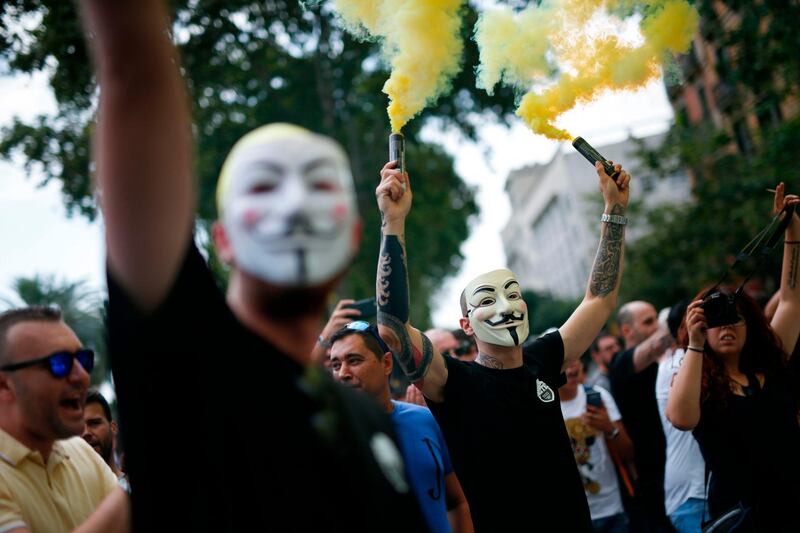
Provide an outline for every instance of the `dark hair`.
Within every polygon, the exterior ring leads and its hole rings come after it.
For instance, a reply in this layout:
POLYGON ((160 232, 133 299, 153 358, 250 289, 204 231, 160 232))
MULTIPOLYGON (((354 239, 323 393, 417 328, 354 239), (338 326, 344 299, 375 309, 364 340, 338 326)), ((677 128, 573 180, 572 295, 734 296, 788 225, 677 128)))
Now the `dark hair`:
MULTIPOLYGON (((377 359, 381 360, 385 353, 378 342, 368 330, 358 331, 360 330, 350 329, 345 326, 336 332, 331 336, 329 341, 332 346, 338 341, 351 335, 356 334, 360 336, 369 350, 375 355, 377 359)), ((378 334, 376 330, 375 332, 376 336, 378 334)), ((369 326, 372 328, 375 326, 369 326)))
POLYGON ((103 395, 99 391, 95 389, 89 389, 85 402, 86 406, 91 403, 96 403, 100 404, 104 412, 105 417, 109 422, 113 421, 110 405, 103 395))
POLYGON ((6 343, 9 330, 14 326, 22 322, 39 321, 57 322, 62 320, 62 316, 60 308, 52 306, 33 306, 21 308, 13 309, 0 313, 0 361, 5 361, 6 355, 6 343))
POLYGON ((466 300, 466 289, 464 289, 461 293, 459 300, 460 305, 462 314, 462 317, 466 317, 468 316, 468 312, 466 300))
POLYGON ((475 337, 467 334, 461 329, 453 329, 451 332, 454 337, 459 344, 458 348, 455 350, 457 355, 465 355, 473 351, 477 351, 477 345, 475 339, 475 337))
POLYGON ((667 318, 667 325, 673 338, 677 338, 679 333, 680 326, 683 322, 684 317, 689 304, 691 301, 685 298, 671 306, 667 318))
POLYGON ((617 342, 617 343, 621 345, 618 337, 617 337, 607 330, 603 329, 595 338, 592 342, 590 349, 593 353, 599 351, 599 340, 605 338, 609 337, 613 337, 617 342))
MULTIPOLYGON (((736 296, 736 307, 745 320, 747 330, 745 343, 739 357, 739 370, 745 374, 763 373, 767 375, 779 372, 786 367, 788 357, 783 349, 781 341, 775 334, 755 300, 744 293, 736 296)), ((732 391, 731 384, 722 360, 706 342, 704 348, 701 388, 701 403, 707 402, 715 407, 724 407, 732 391)), ((685 315, 678 331, 678 344, 686 349, 688 345, 688 330, 685 315)), ((693 301, 702 299, 708 292, 709 288, 705 288, 694 297, 693 301)), ((727 294, 734 293, 729 287, 720 287, 720 292, 727 294)))

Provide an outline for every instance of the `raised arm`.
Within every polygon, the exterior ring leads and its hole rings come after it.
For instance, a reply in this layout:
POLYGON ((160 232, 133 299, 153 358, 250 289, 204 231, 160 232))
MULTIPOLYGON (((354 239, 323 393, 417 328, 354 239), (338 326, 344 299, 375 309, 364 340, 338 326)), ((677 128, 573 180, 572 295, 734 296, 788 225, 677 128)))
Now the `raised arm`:
POLYGON ((657 361, 666 351, 672 345, 674 340, 666 324, 660 323, 657 330, 635 348, 633 355, 633 368, 636 373, 641 372, 657 361))
MULTIPOLYGON (((776 334, 782 341, 784 350, 791 355, 800 336, 800 216, 795 212, 784 236, 784 251, 781 276, 781 282, 778 295, 778 304, 771 322, 772 327, 776 334)), ((781 183, 776 187, 775 200, 775 212, 779 211, 785 205, 794 205, 800 209, 800 198, 795 195, 784 196, 785 184, 781 183)))
POLYGON ((689 305, 686 312, 686 326, 689 334, 688 345, 683 361, 670 389, 665 415, 675 428, 685 431, 693 429, 699 423, 701 412, 701 395, 703 352, 706 341, 706 334, 707 324, 701 300, 696 300, 689 305))
POLYGON ((624 217, 629 199, 629 186, 630 176, 617 165, 615 167, 619 174, 615 182, 604 171, 599 161, 596 165, 600 189, 603 194, 605 202, 604 214, 612 217, 610 222, 601 222, 601 238, 584 299, 560 330, 564 345, 564 359, 563 368, 575 361, 584 353, 606 322, 616 306, 623 265, 625 227, 616 217, 624 217))
POLYGON ((422 332, 412 326, 409 321, 410 300, 404 231, 406 218, 412 205, 412 192, 408 176, 394 169, 396 162, 386 163, 381 172, 381 182, 375 191, 382 220, 382 239, 376 279, 377 313, 380 334, 391 350, 405 374, 429 399, 440 402, 444 399, 443 390, 447 377, 447 370, 443 357, 422 332))
POLYGON ((82 0, 81 5, 86 36, 93 56, 100 88, 99 118, 93 141, 96 172, 106 229, 108 265, 118 281, 144 310, 152 309, 163 299, 188 245, 192 229, 194 210, 190 121, 184 85, 179 73, 177 55, 170 40, 169 17, 163 0, 82 0))

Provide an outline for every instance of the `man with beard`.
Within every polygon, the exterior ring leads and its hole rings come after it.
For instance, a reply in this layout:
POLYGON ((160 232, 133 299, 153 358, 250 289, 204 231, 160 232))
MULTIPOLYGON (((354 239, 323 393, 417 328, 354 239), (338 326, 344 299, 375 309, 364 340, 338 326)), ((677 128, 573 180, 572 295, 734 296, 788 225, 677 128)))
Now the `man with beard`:
POLYGON ((376 195, 382 218, 382 239, 376 286, 380 332, 410 380, 422 391, 448 442, 456 472, 468 499, 476 531, 494 532, 532 530, 590 531, 591 525, 588 507, 559 405, 557 389, 564 383, 563 368, 580 358, 613 311, 621 277, 626 206, 628 202, 630 177, 617 165, 616 183, 597 165, 599 184, 605 200, 600 244, 584 299, 562 328, 522 347, 528 333, 527 307, 521 296, 521 289, 511 270, 503 269, 488 272, 469 282, 461 296, 461 327, 467 334, 476 336, 479 355, 473 363, 442 356, 427 337, 409 323, 409 298, 404 229, 412 201, 412 188, 408 176, 395 169, 396 161, 384 165, 376 195))
POLYGON ((110 406, 105 398, 99 391, 92 389, 87 393, 84 409, 84 430, 82 436, 102 458, 118 478, 122 478, 124 474, 117 465, 115 455, 115 441, 117 433, 117 426, 112 417, 110 406))
POLYGON ((336 384, 323 369, 309 363, 328 295, 341 278, 358 247, 360 229, 348 160, 340 146, 331 139, 289 124, 273 124, 253 130, 234 145, 221 170, 217 196, 220 219, 212 228, 217 255, 232 268, 226 294, 222 293, 193 239, 195 183, 188 107, 164 0, 83 0, 84 23, 100 84, 99 119, 94 138, 96 169, 105 221, 109 286, 109 346, 124 437, 134 528, 143 531, 263 531, 287 524, 296 531, 418 531, 425 528, 407 481, 389 418, 369 400, 336 384), (181 463, 191 467, 177 472, 174 453, 165 453, 165 439, 174 435, 179 412, 181 431, 181 463), (356 516, 341 512, 355 493, 363 504, 356 516))
POLYGON ((127 497, 116 485, 116 478, 104 462, 80 436, 83 426, 83 409, 94 358, 93 352, 83 347, 73 331, 63 322, 58 308, 30 307, 10 310, 0 314, 0 531, 116 531, 126 525, 127 497))

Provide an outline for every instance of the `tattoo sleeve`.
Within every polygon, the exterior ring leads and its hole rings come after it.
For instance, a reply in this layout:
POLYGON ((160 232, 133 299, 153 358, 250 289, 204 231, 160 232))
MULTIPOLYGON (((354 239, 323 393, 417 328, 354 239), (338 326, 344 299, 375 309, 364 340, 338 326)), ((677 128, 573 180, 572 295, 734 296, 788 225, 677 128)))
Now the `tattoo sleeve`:
POLYGON ((376 286, 378 310, 377 319, 379 324, 390 329, 396 336, 399 342, 399 348, 392 354, 410 381, 417 382, 424 378, 430 366, 433 356, 433 347, 428 338, 423 334, 421 350, 414 346, 408 330, 410 300, 405 246, 401 237, 394 235, 384 235, 379 259, 376 286))
POLYGON ((409 318, 409 300, 408 279, 405 248, 403 243, 397 235, 384 235, 378 266, 376 291, 379 314, 383 312, 391 315, 405 324, 409 318))
MULTIPOLYGON (((607 223, 604 229, 594 263, 590 278, 590 293, 595 296, 606 296, 613 292, 618 284, 622 251, 624 243, 624 226, 619 224, 607 223)), ((616 204, 612 209, 611 214, 616 215, 624 215, 624 208, 616 204)))

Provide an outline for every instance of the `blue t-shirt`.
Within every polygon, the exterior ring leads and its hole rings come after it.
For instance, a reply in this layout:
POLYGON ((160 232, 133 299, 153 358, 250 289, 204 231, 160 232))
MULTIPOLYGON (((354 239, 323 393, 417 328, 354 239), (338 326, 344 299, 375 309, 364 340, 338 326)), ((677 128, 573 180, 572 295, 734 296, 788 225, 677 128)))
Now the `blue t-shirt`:
POLYGON ((391 414, 410 482, 432 533, 451 532, 447 512, 444 477, 453 471, 451 460, 442 432, 430 411, 426 408, 416 405, 392 400, 395 409, 391 414))

